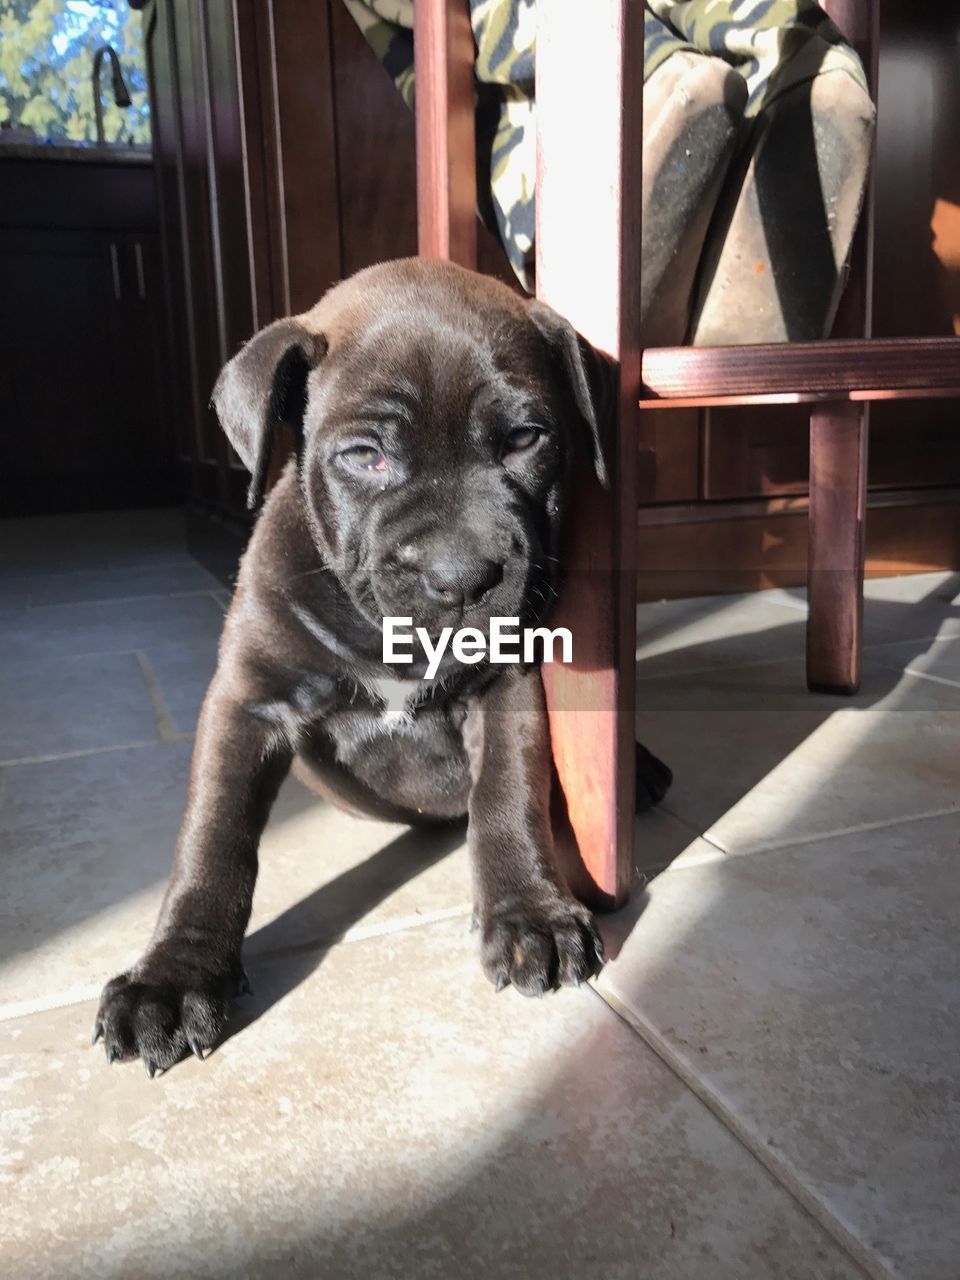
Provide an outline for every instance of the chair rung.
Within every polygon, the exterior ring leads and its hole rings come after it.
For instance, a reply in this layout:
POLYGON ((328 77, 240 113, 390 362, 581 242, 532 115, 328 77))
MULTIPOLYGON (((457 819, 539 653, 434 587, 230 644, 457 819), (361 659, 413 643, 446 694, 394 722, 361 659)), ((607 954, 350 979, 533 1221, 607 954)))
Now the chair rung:
POLYGON ((720 347, 687 347, 650 349, 643 352, 640 407, 644 409, 687 406, 818 401, 936 398, 960 397, 960 337, 867 339, 720 347))

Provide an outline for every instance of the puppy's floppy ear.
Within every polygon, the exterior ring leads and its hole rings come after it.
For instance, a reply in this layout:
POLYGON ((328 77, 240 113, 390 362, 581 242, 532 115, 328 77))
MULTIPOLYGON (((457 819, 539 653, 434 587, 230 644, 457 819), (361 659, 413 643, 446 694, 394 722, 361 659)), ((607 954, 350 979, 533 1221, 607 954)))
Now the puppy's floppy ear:
POLYGON ((608 363, 587 341, 578 335, 570 323, 551 308, 535 299, 527 303, 530 317, 550 346, 564 382, 589 433, 595 470, 601 486, 610 487, 601 438, 601 424, 605 422, 610 409, 612 390, 611 371, 608 363))
POLYGON ((322 335, 309 333, 297 319, 282 319, 266 327, 249 340, 221 372, 214 390, 212 400, 222 427, 252 477, 247 496, 247 507, 254 509, 262 498, 266 482, 274 430, 278 424, 288 424, 300 438, 307 399, 307 375, 327 353, 327 341, 322 335))

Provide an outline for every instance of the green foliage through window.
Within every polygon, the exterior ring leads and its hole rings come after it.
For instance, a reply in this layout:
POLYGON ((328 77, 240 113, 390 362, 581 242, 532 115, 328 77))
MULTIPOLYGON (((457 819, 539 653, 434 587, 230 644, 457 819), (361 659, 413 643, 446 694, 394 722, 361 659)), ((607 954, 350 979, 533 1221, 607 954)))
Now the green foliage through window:
POLYGON ((105 140, 110 143, 149 144, 151 135, 140 14, 130 9, 126 0, 0 0, 0 128, 13 140, 28 142, 96 142, 96 131, 92 81, 93 55, 99 47, 109 44, 116 50, 133 104, 124 109, 114 104, 109 60, 104 60, 101 79, 105 140))

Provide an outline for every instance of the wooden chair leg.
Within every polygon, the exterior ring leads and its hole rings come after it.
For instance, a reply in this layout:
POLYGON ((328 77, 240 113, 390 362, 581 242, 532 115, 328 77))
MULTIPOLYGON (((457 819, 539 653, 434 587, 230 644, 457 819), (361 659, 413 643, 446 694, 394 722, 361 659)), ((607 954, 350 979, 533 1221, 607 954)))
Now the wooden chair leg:
POLYGON ((415 0, 416 165, 417 169, 418 249, 420 256, 450 259, 469 269, 477 269, 476 204, 476 154, 474 108, 474 42, 467 0, 415 0))
POLYGON ((827 405, 811 416, 810 445, 809 557, 808 562, 809 611, 807 629, 807 684, 812 691, 855 694, 860 684, 862 641, 862 616, 868 425, 868 406, 853 401, 827 405))
MULTIPOLYGON (((869 405, 844 402, 824 405, 810 416, 810 488, 808 568, 807 683, 810 690, 850 695, 858 690, 861 673, 864 557, 869 405)), ((871 330, 874 222, 873 183, 871 179, 853 247, 847 285, 833 329, 832 337, 869 337, 871 330)), ((879 0, 824 0, 824 8, 862 58, 872 93, 876 97, 879 56, 879 0)))
POLYGON ((582 0, 554 0, 538 6, 537 55, 538 174, 537 179, 537 293, 619 366, 618 387, 606 454, 613 493, 602 491, 585 458, 578 463, 567 559, 568 578, 551 623, 571 628, 574 661, 543 668, 556 766, 591 897, 603 905, 619 905, 627 898, 634 878, 635 739, 635 614, 636 466, 640 353, 639 341, 643 6, 630 0, 591 0, 589 20, 584 22, 582 0), (582 96, 570 91, 573 71, 580 83, 590 84, 590 110, 585 112, 582 96))

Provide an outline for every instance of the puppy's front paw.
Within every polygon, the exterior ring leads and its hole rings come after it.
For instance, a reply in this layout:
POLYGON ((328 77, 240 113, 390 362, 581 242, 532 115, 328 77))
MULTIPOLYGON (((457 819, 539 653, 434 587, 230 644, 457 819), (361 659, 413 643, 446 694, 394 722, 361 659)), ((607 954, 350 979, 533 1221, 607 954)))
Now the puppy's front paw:
POLYGON ((482 937, 481 952, 484 971, 499 992, 509 981, 524 996, 541 996, 546 990, 565 985, 578 986, 600 968, 603 962, 603 944, 589 910, 571 897, 551 893, 545 896, 499 903, 481 917, 482 937))
POLYGON ((238 960, 224 968, 188 954, 179 960, 146 956, 134 969, 111 980, 104 988, 93 1031, 94 1045, 102 1036, 108 1063, 140 1056, 150 1076, 173 1065, 191 1052, 200 1058, 214 1046, 226 1022, 228 1001, 251 988, 238 960))

